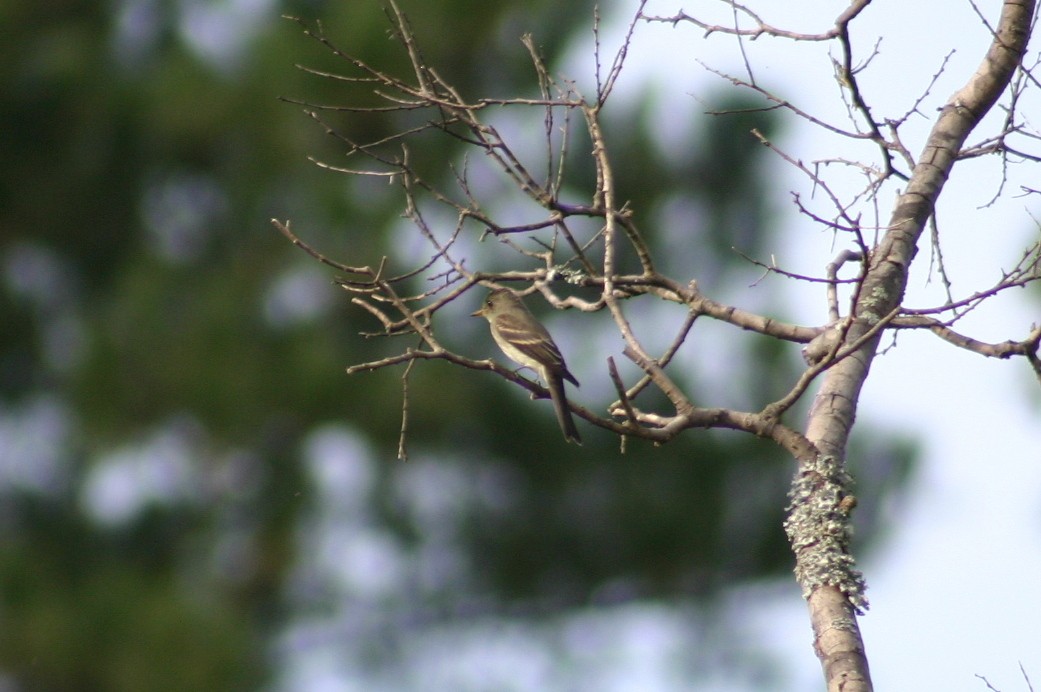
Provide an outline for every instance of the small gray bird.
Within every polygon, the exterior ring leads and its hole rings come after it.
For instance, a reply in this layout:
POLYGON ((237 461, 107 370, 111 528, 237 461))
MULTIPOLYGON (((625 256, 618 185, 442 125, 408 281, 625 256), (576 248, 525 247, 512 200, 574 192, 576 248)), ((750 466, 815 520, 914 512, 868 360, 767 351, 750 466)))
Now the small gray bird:
POLYGON ((521 365, 534 369, 546 384, 552 400, 560 426, 567 440, 581 445, 581 439, 574 423, 565 394, 563 380, 567 379, 578 387, 580 382, 569 372, 559 349, 546 329, 527 308, 518 296, 506 289, 496 289, 489 294, 483 306, 471 315, 487 318, 493 339, 508 357, 521 365))

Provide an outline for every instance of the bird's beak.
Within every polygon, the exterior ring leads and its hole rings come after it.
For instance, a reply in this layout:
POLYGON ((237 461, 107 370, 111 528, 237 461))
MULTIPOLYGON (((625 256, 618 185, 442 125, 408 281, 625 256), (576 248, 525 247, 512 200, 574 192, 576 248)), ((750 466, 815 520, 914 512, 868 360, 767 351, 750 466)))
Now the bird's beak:
POLYGON ((471 316, 481 317, 485 315, 485 309, 482 305, 482 308, 479 309, 471 314, 471 316))

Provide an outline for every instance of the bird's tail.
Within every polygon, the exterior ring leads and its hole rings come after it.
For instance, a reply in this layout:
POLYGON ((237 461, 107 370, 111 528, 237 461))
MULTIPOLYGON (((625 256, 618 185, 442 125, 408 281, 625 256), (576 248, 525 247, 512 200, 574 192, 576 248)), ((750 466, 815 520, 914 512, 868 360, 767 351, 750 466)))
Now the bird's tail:
POLYGON ((546 378, 552 401, 561 430, 568 441, 581 445, 581 439, 574 422, 565 394, 563 380, 560 374, 546 378))

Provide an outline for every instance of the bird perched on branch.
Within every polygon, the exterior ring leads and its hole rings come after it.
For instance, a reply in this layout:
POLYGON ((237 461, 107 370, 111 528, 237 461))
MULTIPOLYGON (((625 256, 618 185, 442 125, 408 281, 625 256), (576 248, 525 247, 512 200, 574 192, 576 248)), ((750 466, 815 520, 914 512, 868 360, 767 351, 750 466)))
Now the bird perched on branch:
POLYGON ((519 297, 507 289, 496 289, 489 294, 481 308, 471 315, 486 318, 490 325, 492 337, 505 354, 520 365, 534 369, 546 384, 550 394, 562 432, 567 440, 581 445, 581 439, 574 423, 565 394, 563 380, 567 379, 578 387, 580 382, 569 372, 559 349, 546 329, 528 309, 519 297))

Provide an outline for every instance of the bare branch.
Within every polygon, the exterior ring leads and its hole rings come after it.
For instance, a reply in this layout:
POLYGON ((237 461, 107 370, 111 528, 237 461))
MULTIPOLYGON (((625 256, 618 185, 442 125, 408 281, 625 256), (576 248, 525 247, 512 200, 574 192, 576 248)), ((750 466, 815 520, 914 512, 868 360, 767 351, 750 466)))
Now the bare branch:
MULTIPOLYGON (((613 89, 621 72, 638 22, 646 5, 647 0, 639 0, 639 5, 629 25, 623 42, 614 58, 606 79, 601 87, 599 76, 599 60, 597 60, 597 108, 602 108, 613 89)), ((599 46, 599 34, 595 43, 599 46)))
MULTIPOLYGON (((840 282, 837 278, 837 273, 845 263, 852 261, 863 262, 865 257, 864 253, 844 249, 826 268, 826 272, 828 283, 827 293, 829 324, 836 323, 840 318, 836 285, 840 282)), ((854 281, 860 281, 864 275, 862 274, 854 281)))
POLYGON ((410 360, 402 375, 402 409, 397 458, 402 461, 408 461, 407 447, 409 414, 409 377, 415 364, 416 360, 410 360))
POLYGON ((990 358, 1007 359, 1016 355, 1025 356, 1029 359, 1032 355, 1036 357, 1041 336, 1041 328, 1035 327, 1027 337, 1019 342, 1010 340, 1000 343, 986 343, 956 332, 939 320, 924 316, 900 317, 893 321, 893 327, 900 329, 928 329, 945 341, 959 347, 990 358))
POLYGON ((671 17, 647 16, 643 18, 649 22, 669 23, 675 25, 681 22, 688 22, 705 30, 705 36, 717 33, 744 36, 754 40, 764 35, 801 41, 828 41, 837 37, 841 27, 845 26, 870 4, 871 0, 854 0, 836 19, 836 25, 828 31, 816 34, 809 34, 785 30, 767 23, 748 7, 730 0, 722 0, 741 14, 749 18, 755 25, 755 29, 741 29, 736 26, 732 27, 711 24, 704 22, 681 11, 671 17))
POLYGON ((276 219, 271 219, 271 223, 291 242, 302 249, 314 258, 326 265, 343 272, 368 275, 372 274, 372 270, 368 267, 353 267, 331 260, 315 250, 297 237, 290 229, 289 221, 281 222, 276 219))

